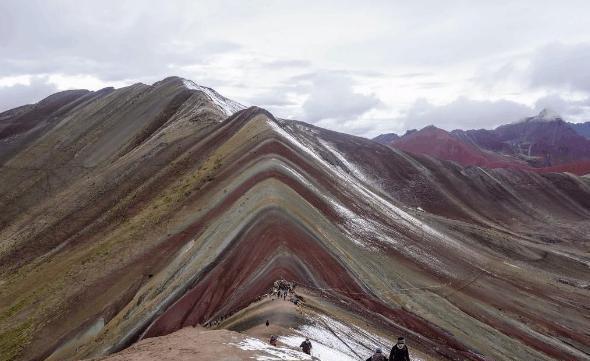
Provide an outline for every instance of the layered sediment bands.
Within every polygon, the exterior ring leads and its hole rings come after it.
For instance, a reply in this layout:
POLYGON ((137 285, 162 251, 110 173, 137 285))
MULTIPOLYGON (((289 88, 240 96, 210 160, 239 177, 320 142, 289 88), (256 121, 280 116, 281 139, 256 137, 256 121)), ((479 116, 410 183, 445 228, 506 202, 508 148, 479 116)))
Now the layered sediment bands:
POLYGON ((276 119, 269 113, 253 106, 226 119, 222 108, 202 90, 188 88, 181 78, 169 78, 152 86, 138 85, 93 96, 53 118, 52 127, 10 156, 2 171, 2 218, 0 258, 0 331, 2 360, 62 360, 104 355, 122 348, 139 339, 169 333, 182 327, 206 322, 241 310, 262 294, 281 276, 293 281, 392 334, 404 334, 416 348, 436 359, 587 360, 590 344, 588 311, 590 180, 566 174, 535 174, 522 171, 467 168, 390 149, 369 140, 329 131, 298 122, 276 119), (49 176, 48 190, 38 189, 49 176))
POLYGON ((144 337, 155 336, 168 333, 186 326, 204 323, 218 316, 223 316, 234 312, 244 307, 269 290, 276 279, 283 278, 292 280, 300 284, 309 284, 319 288, 336 287, 346 293, 360 293, 362 289, 330 251, 324 247, 312 232, 279 208, 272 207, 264 210, 254 218, 228 247, 230 249, 220 255, 220 259, 211 271, 161 316, 148 330, 144 337))

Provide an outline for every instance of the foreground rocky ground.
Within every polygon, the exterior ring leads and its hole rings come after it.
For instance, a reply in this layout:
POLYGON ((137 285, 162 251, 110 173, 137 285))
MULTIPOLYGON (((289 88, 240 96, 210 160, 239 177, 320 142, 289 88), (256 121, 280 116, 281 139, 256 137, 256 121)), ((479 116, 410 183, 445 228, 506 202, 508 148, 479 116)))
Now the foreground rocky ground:
MULTIPOLYGON (((381 347, 387 352, 393 344, 396 336, 383 337, 366 329, 378 332, 375 328, 334 306, 320 296, 306 290, 301 290, 298 295, 307 302, 297 305, 289 301, 268 296, 252 304, 226 320, 215 328, 195 327, 187 327, 164 336, 145 339, 114 355, 91 360, 125 361, 176 360, 228 360, 309 360, 334 361, 354 361, 367 358, 376 347, 381 347), (306 336, 313 344, 312 357, 301 352, 299 346, 306 336), (344 322, 338 321, 320 313, 328 311, 331 307, 331 314, 340 316, 344 322), (279 336, 276 348, 269 344, 271 335, 279 336)), ((430 361, 435 359, 412 349, 411 356, 413 361, 430 361)))
POLYGON ((212 360, 241 360, 254 359, 258 356, 272 356, 269 354, 263 355, 263 353, 252 350, 244 350, 239 347, 240 343, 245 341, 247 337, 236 332, 221 330, 212 331, 201 328, 194 328, 188 327, 164 336, 143 340, 114 355, 92 360, 126 361, 167 361, 212 360))

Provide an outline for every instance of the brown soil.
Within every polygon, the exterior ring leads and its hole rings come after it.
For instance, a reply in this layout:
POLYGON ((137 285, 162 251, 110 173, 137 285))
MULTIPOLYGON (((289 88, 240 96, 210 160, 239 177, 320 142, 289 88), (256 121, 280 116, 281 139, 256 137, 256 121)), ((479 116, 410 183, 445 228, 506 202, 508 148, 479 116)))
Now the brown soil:
POLYGON ((94 361, 102 360, 107 361, 211 361, 215 360, 226 361, 250 360, 256 355, 261 354, 261 351, 253 351, 243 350, 234 345, 244 340, 246 336, 236 332, 225 330, 208 330, 201 327, 188 327, 164 336, 145 339, 118 353, 107 357, 92 359, 94 361))

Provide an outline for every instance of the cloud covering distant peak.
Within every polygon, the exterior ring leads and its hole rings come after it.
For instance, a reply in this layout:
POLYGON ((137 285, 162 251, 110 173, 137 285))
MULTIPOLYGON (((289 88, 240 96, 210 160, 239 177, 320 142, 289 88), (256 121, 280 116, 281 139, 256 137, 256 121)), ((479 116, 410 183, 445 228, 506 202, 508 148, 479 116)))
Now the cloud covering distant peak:
POLYGON ((451 130, 461 128, 465 129, 492 128, 502 124, 514 121, 530 115, 535 111, 529 107, 520 103, 504 100, 491 101, 485 100, 475 100, 464 97, 460 97, 450 103, 438 106, 434 105, 423 99, 417 100, 408 110, 404 115, 403 120, 406 124, 416 128, 420 128, 430 125, 435 125, 440 128, 451 130))

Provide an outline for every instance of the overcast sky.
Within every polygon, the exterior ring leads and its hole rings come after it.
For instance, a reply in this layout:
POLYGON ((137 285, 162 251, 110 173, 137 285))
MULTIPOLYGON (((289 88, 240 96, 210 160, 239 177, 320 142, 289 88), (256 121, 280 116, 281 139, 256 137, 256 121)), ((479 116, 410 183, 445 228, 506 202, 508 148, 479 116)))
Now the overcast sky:
POLYGON ((439 0, 385 1, 264 1, 260 0, 238 1, 169 1, 122 0, 104 1, 1 0, 0 5, 0 110, 37 101, 56 91, 74 88, 99 89, 106 86, 123 86, 137 82, 152 83, 172 74, 189 78, 246 105, 260 105, 280 117, 294 118, 339 131, 370 137, 385 132, 401 132, 431 124, 450 130, 456 128, 488 128, 534 114, 544 107, 552 108, 569 121, 590 121, 590 0, 466 1, 439 0))

